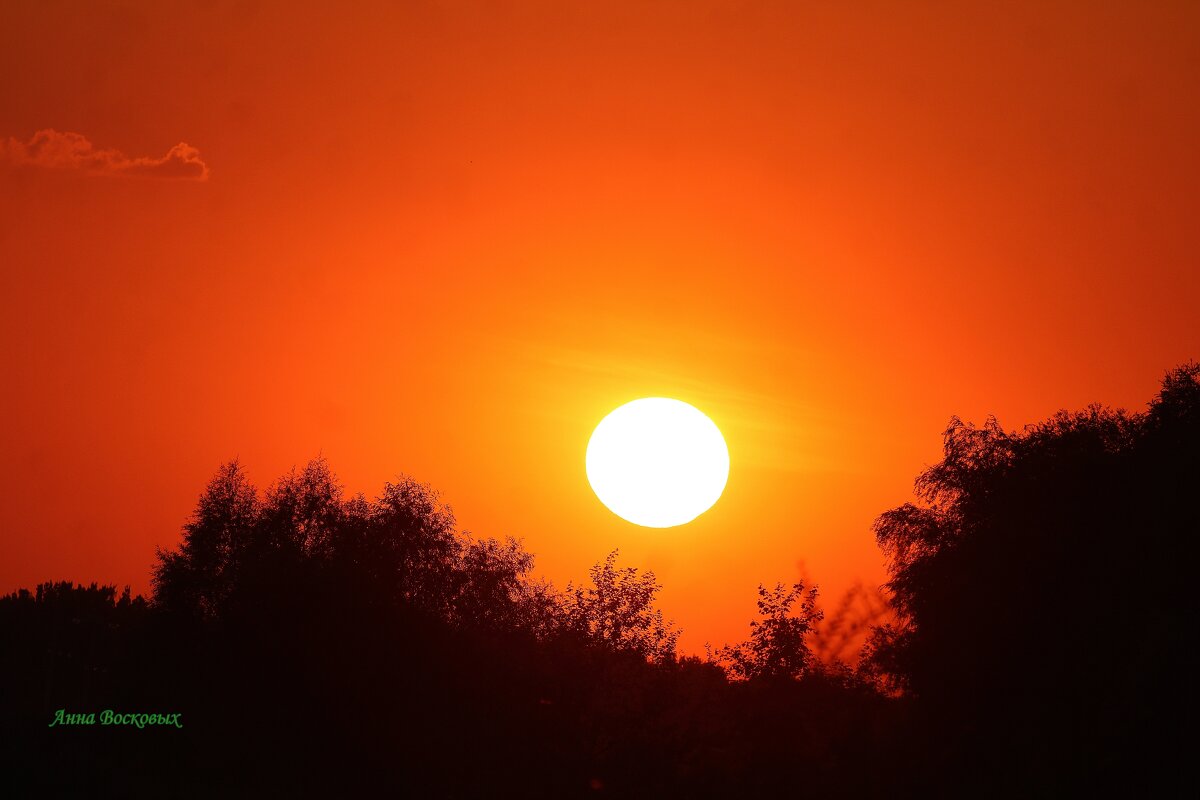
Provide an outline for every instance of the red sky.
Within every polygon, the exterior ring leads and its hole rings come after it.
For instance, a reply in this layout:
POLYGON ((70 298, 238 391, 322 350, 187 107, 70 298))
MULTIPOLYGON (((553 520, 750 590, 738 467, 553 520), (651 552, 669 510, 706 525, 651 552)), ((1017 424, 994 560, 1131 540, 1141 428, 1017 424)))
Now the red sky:
POLYGON ((909 498, 913 476, 940 455, 940 433, 951 415, 1015 427, 1094 401, 1140 410, 1167 368, 1199 355, 1200 5, 1193 3, 352 3, 11 2, 0 9, 0 321, 3 331, 0 592, 50 579, 99 580, 146 590, 155 546, 173 546, 201 488, 221 462, 238 456, 260 484, 323 453, 351 490, 372 493, 400 471, 435 485, 472 532, 523 537, 543 573, 562 585, 618 546, 625 562, 658 572, 665 610, 685 627, 684 650, 745 637, 758 583, 812 576, 832 603, 851 582, 885 580, 869 525, 879 513, 909 498), (582 457, 591 428, 615 405, 646 395, 676 396, 705 410, 724 431, 732 456, 726 496, 695 523, 667 531, 637 528, 608 513, 587 487, 582 457))

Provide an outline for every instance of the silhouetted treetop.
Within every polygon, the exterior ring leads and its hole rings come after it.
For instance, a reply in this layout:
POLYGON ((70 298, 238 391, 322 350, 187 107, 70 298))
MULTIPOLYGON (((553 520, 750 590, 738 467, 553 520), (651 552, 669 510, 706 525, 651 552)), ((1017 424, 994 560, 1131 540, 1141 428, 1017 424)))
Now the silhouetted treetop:
MULTIPOLYGON (((997 519, 1026 506, 1011 503, 1024 497, 1026 491, 1036 491, 1046 500, 1078 501, 1078 493, 1109 488, 1086 482, 1082 471, 1096 472, 1119 462, 1125 454, 1144 446, 1147 437, 1169 425, 1176 437, 1194 436, 1196 408, 1200 407, 1200 365, 1189 364, 1167 373, 1161 393, 1151 402, 1149 413, 1133 415, 1094 404, 1081 412, 1060 411, 1046 421, 1026 427, 1023 432, 1005 431, 992 416, 979 428, 953 417, 943 436, 943 459, 923 472, 916 480, 915 493, 924 505, 907 504, 882 514, 875 524, 877 539, 890 561, 893 579, 890 585, 903 612, 911 610, 913 581, 920 582, 937 557, 965 536, 992 525, 997 519), (1074 495, 1060 494, 1068 488, 1074 495)), ((1102 507, 1106 498, 1096 497, 1102 507)))
POLYGON ((590 568, 591 586, 568 585, 564 594, 563 607, 566 625, 592 641, 617 650, 629 650, 654 661, 673 660, 680 631, 654 607, 654 599, 661 587, 652 571, 639 572, 635 567, 616 567, 618 551, 612 550, 603 561, 590 568))
POLYGON ((874 525, 879 544, 889 559, 891 595, 899 620, 874 632, 870 662, 877 671, 921 700, 922 707, 959 742, 984 748, 1007 736, 1025 735, 1035 758, 1030 769, 1045 768, 1063 741, 1079 740, 1078 752, 1138 751, 1159 732, 1132 733, 1137 725, 1179 714, 1191 692, 1190 653, 1196 653, 1194 577, 1198 562, 1200 475, 1200 366, 1191 363, 1169 372, 1147 412, 1132 414, 1095 405, 1078 412, 1062 411, 1021 431, 1006 431, 992 418, 979 429, 954 418, 944 435, 944 457, 915 481, 918 500, 882 514, 874 525))
POLYGON ((126 586, 119 594, 115 585, 100 585, 94 582, 89 585, 77 585, 70 581, 39 583, 32 592, 24 588, 0 598, 0 613, 17 613, 17 609, 43 609, 52 610, 71 620, 78 620, 86 615, 105 614, 114 610, 119 612, 129 609, 144 609, 147 605, 144 597, 131 595, 130 587, 126 586))
POLYGON ((201 496, 177 551, 161 551, 154 575, 155 599, 159 605, 205 619, 217 618, 247 603, 260 603, 280 594, 310 593, 316 588, 378 599, 461 624, 537 628, 542 625, 534 608, 545 607, 544 589, 525 582, 534 560, 516 541, 477 540, 457 529, 453 512, 430 487, 405 476, 386 484, 375 501, 358 495, 348 499, 324 459, 317 459, 277 480, 260 497, 236 461, 222 467, 201 496))
POLYGON ((1200 412, 1200 362, 1190 362, 1168 372, 1164 378, 1160 392, 1150 403, 1149 416, 1152 425, 1172 424, 1188 424, 1190 429, 1196 422, 1196 417, 1200 412))
POLYGON ((818 588, 814 586, 806 590, 802 581, 789 586, 778 583, 772 588, 759 585, 757 606, 760 619, 750 622, 751 636, 747 642, 722 648, 717 655, 730 677, 737 680, 801 678, 809 668, 812 657, 807 638, 824 616, 817 602, 818 588))
POLYGON ((249 482, 240 464, 235 461, 222 466, 201 495, 191 519, 185 524, 183 541, 176 552, 159 551, 153 578, 156 602, 178 610, 187 610, 202 618, 214 618, 230 594, 242 553, 250 544, 252 533, 260 517, 260 503, 254 488, 249 482))

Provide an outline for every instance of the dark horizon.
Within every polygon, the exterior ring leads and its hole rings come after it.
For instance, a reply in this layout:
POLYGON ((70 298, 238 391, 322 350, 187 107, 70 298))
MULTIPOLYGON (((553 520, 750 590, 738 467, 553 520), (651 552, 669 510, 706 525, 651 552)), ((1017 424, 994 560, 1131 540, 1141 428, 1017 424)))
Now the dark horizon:
POLYGON ((1187 761, 1177 732, 1196 711, 1191 665, 1196 649, 1196 600, 1187 579, 1197 562, 1195 500, 1200 483, 1200 363, 1171 370, 1146 413, 1131 414, 1098 406, 1062 413, 1020 432, 953 422, 944 435, 942 459, 917 477, 915 500, 879 515, 874 532, 890 563, 886 613, 867 620, 866 644, 855 664, 822 655, 857 620, 835 609, 833 626, 815 585, 760 585, 758 614, 744 639, 697 657, 677 653, 678 628, 658 609, 655 574, 620 564, 615 550, 591 569, 589 582, 560 588, 529 576, 534 557, 518 543, 465 535, 432 488, 410 479, 388 484, 376 500, 344 496, 326 462, 315 461, 258 493, 235 462, 221 468, 202 494, 178 550, 159 552, 151 601, 106 587, 47 583, 0 599, 0 635, 9 647, 0 684, 14 690, 5 718, 17 756, 16 784, 67 795, 87 790, 139 796, 343 796, 386 789, 427 797, 732 797, 793 791, 819 796, 974 796, 1179 788, 1187 761), (128 788, 129 771, 139 771, 144 787, 128 788))

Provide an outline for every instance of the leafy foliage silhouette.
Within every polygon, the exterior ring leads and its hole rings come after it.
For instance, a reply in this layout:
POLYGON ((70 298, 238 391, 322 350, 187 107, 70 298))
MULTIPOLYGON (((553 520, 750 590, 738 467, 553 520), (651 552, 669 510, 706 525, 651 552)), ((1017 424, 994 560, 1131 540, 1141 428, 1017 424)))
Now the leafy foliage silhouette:
POLYGON ((426 797, 733 797, 803 793, 819 797, 1060 795, 1090 789, 1170 787, 1190 758, 1181 731, 1195 719, 1197 512, 1200 489, 1200 365, 1171 370, 1146 412, 1134 414, 1094 406, 1017 431, 950 420, 942 459, 917 477, 916 500, 880 515, 874 530, 889 563, 888 607, 862 586, 846 595, 827 620, 808 581, 759 586, 759 613, 747 638, 703 659, 677 653, 678 630, 655 605, 660 587, 655 574, 618 564, 615 550, 590 569, 588 582, 559 589, 533 576, 534 559, 516 539, 477 538, 459 529, 452 511, 431 488, 405 476, 386 484, 377 498, 349 497, 321 458, 257 491, 236 461, 222 466, 201 494, 177 548, 158 552, 151 602, 109 586, 47 583, 0 598, 1 681, 15 767, 5 773, 14 794, 198 797, 349 796, 382 791, 426 797), (72 711, 183 712, 184 729, 171 733, 45 727, 59 707, 72 711), (847 664, 846 648, 874 624, 858 668, 847 664))
POLYGON ((739 680, 801 678, 809 667, 812 657, 807 641, 808 635, 824 616, 817 603, 818 590, 815 586, 805 591, 804 582, 798 582, 789 587, 779 584, 770 589, 762 585, 758 587, 759 599, 756 606, 762 619, 750 622, 752 632, 748 642, 723 648, 718 653, 719 661, 728 664, 726 670, 732 678, 739 680), (793 613, 793 606, 798 603, 800 607, 793 613))
POLYGON ((332 586, 370 596, 374 602, 387 603, 459 625, 534 630, 544 626, 549 601, 545 588, 526 579, 534 560, 516 540, 477 540, 457 530, 453 512, 431 488, 407 477, 386 484, 378 500, 369 500, 360 495, 347 499, 325 460, 318 459, 272 483, 261 499, 237 462, 224 465, 203 492, 177 551, 161 552, 154 574, 155 602, 166 609, 202 619, 214 619, 251 613, 248 609, 272 604, 278 597, 292 603, 298 590, 332 586))
POLYGON ((572 630, 579 632, 589 641, 619 650, 628 650, 652 661, 662 662, 673 660, 680 631, 664 618, 662 612, 653 608, 653 601, 660 587, 653 572, 639 573, 635 567, 617 568, 615 564, 618 552, 614 549, 603 562, 590 568, 591 587, 567 585, 563 607, 566 625, 572 630))
POLYGON ((891 566, 890 592, 899 621, 874 631, 868 664, 890 687, 911 693, 944 753, 935 770, 958 771, 965 781, 972 770, 997 770, 1015 785, 1073 786, 1083 777, 1108 784, 1142 775, 1154 764, 1165 775, 1183 754, 1164 722, 1184 723, 1195 710, 1194 680, 1196 597, 1192 587, 1197 560, 1196 498, 1200 496, 1200 365, 1188 364, 1169 372, 1147 412, 1134 414, 1093 405, 1078 413, 1061 412, 1020 432, 1006 431, 992 418, 979 429, 954 418, 944 435, 944 457, 916 480, 919 504, 906 504, 879 516, 874 530, 891 566), (1022 759, 1012 759, 1019 741, 1022 759))

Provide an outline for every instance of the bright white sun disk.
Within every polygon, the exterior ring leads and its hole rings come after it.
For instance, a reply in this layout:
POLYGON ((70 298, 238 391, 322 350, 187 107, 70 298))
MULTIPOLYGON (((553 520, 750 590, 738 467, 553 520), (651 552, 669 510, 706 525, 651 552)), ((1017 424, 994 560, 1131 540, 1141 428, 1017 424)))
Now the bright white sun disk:
POLYGON ((635 400, 616 408, 598 424, 588 444, 585 461, 588 480, 601 502, 623 519, 645 527, 666 528, 690 522, 711 507, 720 497, 727 482, 730 462, 727 446, 717 426, 697 408, 678 400, 655 397, 635 400))

